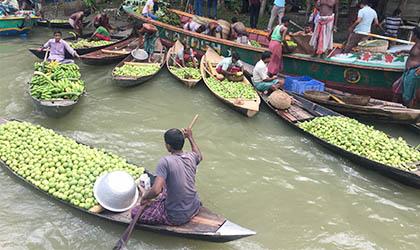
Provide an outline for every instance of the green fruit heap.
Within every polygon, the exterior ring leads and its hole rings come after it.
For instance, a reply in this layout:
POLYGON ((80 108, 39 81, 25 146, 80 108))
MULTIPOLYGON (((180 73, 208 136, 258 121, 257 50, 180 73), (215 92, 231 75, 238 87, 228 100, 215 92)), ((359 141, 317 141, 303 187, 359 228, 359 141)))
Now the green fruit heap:
POLYGON ((213 77, 211 77, 207 79, 207 85, 215 92, 220 96, 227 99, 233 99, 242 98, 248 100, 252 100, 256 98, 257 94, 253 87, 249 84, 245 84, 242 82, 233 82, 226 79, 225 78, 222 82, 213 77))
POLYGON ((68 20, 60 19, 53 19, 49 21, 51 22, 49 23, 60 23, 60 24, 64 23, 68 23, 68 20))
POLYGON ((116 76, 122 76, 137 77, 141 77, 155 74, 158 70, 159 71, 160 67, 158 64, 154 64, 146 65, 148 64, 140 65, 124 64, 123 66, 115 68, 113 74, 116 76))
POLYGON ((98 203, 93 196, 93 187, 96 180, 101 174, 117 170, 121 170, 125 171, 137 179, 145 170, 127 163, 125 160, 113 154, 109 153, 80 144, 73 140, 65 137, 56 133, 52 130, 33 125, 29 123, 12 121, 0 126, 0 157, 15 173, 24 178, 29 182, 41 189, 60 199, 85 209, 89 209, 98 203))
POLYGON ((257 48, 261 48, 262 47, 261 44, 256 41, 252 40, 250 40, 251 47, 252 46, 257 48))
POLYGON ((170 66, 171 71, 177 76, 182 79, 192 79, 197 80, 201 79, 201 75, 200 70, 192 67, 184 67, 180 68, 178 67, 170 66))
POLYGON ((76 42, 69 42, 69 44, 72 48, 77 49, 84 48, 88 48, 102 46, 107 45, 112 43, 112 41, 106 41, 102 40, 96 41, 90 41, 86 39, 80 39, 76 42))
POLYGON ((351 118, 335 116, 328 116, 324 117, 319 117, 309 121, 301 123, 299 126, 306 131, 313 134, 318 137, 346 150, 369 159, 407 171, 417 171, 416 167, 409 163, 420 161, 420 152, 410 146, 401 138, 396 139, 388 137, 385 133, 374 129, 372 126, 365 125, 351 118))
POLYGON ((33 97, 42 100, 50 100, 65 99, 76 100, 84 91, 84 82, 80 79, 81 73, 80 75, 79 67, 75 64, 62 64, 54 61, 52 62, 35 63, 35 72, 30 83, 30 92, 33 97))

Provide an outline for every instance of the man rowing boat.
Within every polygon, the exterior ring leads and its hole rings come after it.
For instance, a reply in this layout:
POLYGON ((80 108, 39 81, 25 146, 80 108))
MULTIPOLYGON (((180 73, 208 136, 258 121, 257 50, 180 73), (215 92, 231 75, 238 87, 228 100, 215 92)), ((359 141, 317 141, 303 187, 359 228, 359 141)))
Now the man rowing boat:
POLYGON ((66 41, 62 39, 62 35, 61 31, 55 31, 54 34, 54 38, 51 39, 47 41, 39 51, 41 51, 44 49, 48 48, 50 49, 50 53, 48 59, 48 60, 61 62, 65 61, 65 53, 66 51, 70 54, 75 57, 80 57, 77 53, 66 41))
MULTIPOLYGON (((138 222, 148 224, 182 225, 189 222, 199 211, 201 204, 195 185, 195 178, 197 166, 202 160, 202 155, 193 137, 191 129, 187 128, 182 131, 178 129, 171 129, 165 132, 164 137, 165 145, 170 155, 162 157, 157 166, 155 180, 150 190, 144 190, 141 186, 142 198, 142 205, 147 205, 140 217, 138 222), (183 152, 183 146, 186 138, 190 143, 193 152, 183 152)), ((134 217, 140 207, 139 206, 132 209, 132 216, 134 217)))

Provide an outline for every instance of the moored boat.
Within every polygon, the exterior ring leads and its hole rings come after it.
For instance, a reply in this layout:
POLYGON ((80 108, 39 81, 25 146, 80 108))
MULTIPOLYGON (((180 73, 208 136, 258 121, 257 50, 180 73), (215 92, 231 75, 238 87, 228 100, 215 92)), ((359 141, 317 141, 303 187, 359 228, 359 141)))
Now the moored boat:
POLYGON ((356 95, 331 89, 326 89, 326 92, 309 91, 304 93, 305 98, 343 114, 355 117, 358 117, 371 120, 376 120, 386 122, 414 124, 420 122, 420 109, 410 109, 401 104, 372 98, 365 96, 356 95))
MULTIPOLYGON (((404 63, 399 63, 395 66, 388 63, 377 63, 368 64, 363 60, 360 62, 343 62, 334 60, 331 58, 325 59, 313 57, 311 55, 295 53, 283 54, 284 66, 284 73, 291 75, 307 75, 319 80, 325 82, 327 87, 362 95, 368 95, 379 99, 392 100, 392 83, 400 77, 404 69, 404 63)), ((185 30, 180 27, 178 27, 144 17, 136 13, 131 8, 127 7, 125 9, 130 16, 142 22, 150 23, 154 25, 159 29, 161 38, 166 46, 171 46, 178 39, 188 42, 193 48, 204 51, 207 46, 214 48, 220 53, 226 57, 233 49, 241 56, 241 60, 253 65, 258 61, 262 52, 268 50, 267 32, 253 29, 247 29, 250 39, 258 42, 264 47, 258 48, 247 45, 237 43, 233 41, 217 38, 185 30)), ((191 18, 193 15, 177 10, 171 10, 182 17, 191 18)), ((420 87, 417 87, 416 94, 418 100, 420 100, 420 87)), ((399 61, 398 56, 393 56, 392 61, 399 61)))
MULTIPOLYGON (((212 94, 224 103, 236 111, 248 117, 252 117, 258 113, 261 100, 256 91, 254 97, 251 99, 246 99, 241 96, 234 98, 227 98, 223 97, 220 93, 216 91, 210 82, 210 78, 217 79, 213 69, 223 58, 212 49, 208 48, 205 55, 202 58, 200 64, 200 70, 205 84, 212 94)), ((242 84, 246 87, 248 86, 252 86, 250 82, 244 77, 242 81, 236 84, 242 84)), ((228 92, 230 91, 224 88, 224 92, 228 92)), ((223 84, 219 82, 219 84, 223 84)))
MULTIPOLYGON (((176 74, 172 68, 173 67, 177 67, 175 59, 179 50, 183 49, 184 46, 177 40, 174 45, 168 51, 166 60, 166 64, 169 71, 173 76, 182 82, 188 87, 191 88, 195 86, 202 78, 196 79, 186 78, 182 78, 176 74)), ((178 65, 179 68, 182 68, 182 66, 178 65)))
MULTIPOLYGON (((202 207, 197 215, 189 222, 180 226, 153 225, 136 224, 137 228, 154 232, 182 237, 193 238, 207 241, 220 242, 226 242, 254 235, 255 232, 235 224, 221 216, 210 211, 209 209, 202 207)), ((114 223, 127 226, 131 221, 131 209, 124 212, 113 212, 106 210, 102 212, 93 212, 90 210, 75 205, 64 199, 59 198, 44 190, 35 185, 16 172, 5 162, 0 159, 0 165, 12 176, 20 180, 25 184, 31 187, 52 199, 56 201, 83 212, 83 214, 89 214, 95 217, 102 218, 114 223)), ((8 123, 8 120, 0 118, 0 126, 8 123)), ((153 182, 154 176, 147 172, 153 182)))
POLYGON ((110 64, 117 63, 121 61, 129 55, 131 51, 137 47, 139 37, 132 37, 107 47, 80 56, 80 60, 84 63, 90 65, 105 65, 110 64))
POLYGON ((38 17, 29 15, 21 16, 13 16, 9 15, 11 16, 6 16, 0 17, 0 36, 5 36, 24 35, 28 33, 36 23, 36 20, 40 18, 38 17))
POLYGON ((344 149, 344 148, 337 146, 313 134, 306 131, 299 126, 302 122, 309 121, 317 117, 334 116, 343 116, 338 113, 308 100, 301 96, 289 93, 294 98, 291 107, 286 110, 280 110, 271 105, 268 100, 268 96, 260 92, 259 93, 262 99, 275 114, 290 125, 321 145, 338 154, 343 156, 356 163, 361 167, 374 171, 391 178, 402 183, 416 188, 420 188, 420 162, 411 163, 418 170, 414 171, 405 171, 367 158, 344 149))
MULTIPOLYGON (((38 20, 37 21, 37 25, 43 27, 55 28, 60 29, 73 29, 73 28, 68 21, 68 19, 54 19, 50 20, 46 19, 40 19, 38 20)), ((85 26, 90 23, 88 22, 90 21, 85 20, 83 22, 83 26, 85 26)))
MULTIPOLYGON (((75 50, 79 55, 83 55, 91 52, 106 48, 107 47, 112 46, 129 38, 127 37, 115 36, 111 36, 112 40, 111 39, 112 42, 108 44, 99 46, 91 47, 80 48, 76 48, 75 50)), ((45 55, 45 49, 39 50, 39 48, 29 48, 29 51, 33 54, 40 59, 43 59, 45 55)), ((77 40, 75 37, 68 37, 63 39, 67 41, 68 42, 73 42, 77 40)), ((81 38, 86 39, 91 37, 93 33, 88 33, 90 34, 85 34, 80 37, 81 38)), ((67 59, 71 59, 72 57, 71 55, 67 53, 67 50, 65 56, 67 59)))
POLYGON ((166 54, 162 45, 158 39, 157 45, 155 48, 155 53, 153 54, 151 62, 139 61, 132 56, 131 54, 128 56, 115 67, 112 72, 112 79, 118 86, 123 87, 131 87, 139 85, 145 82, 153 77, 158 74, 165 65, 165 60, 166 54), (129 65, 136 68, 141 71, 143 67, 155 66, 156 70, 154 70, 148 74, 138 76, 120 75, 115 73, 117 69, 126 66, 124 65, 129 65))

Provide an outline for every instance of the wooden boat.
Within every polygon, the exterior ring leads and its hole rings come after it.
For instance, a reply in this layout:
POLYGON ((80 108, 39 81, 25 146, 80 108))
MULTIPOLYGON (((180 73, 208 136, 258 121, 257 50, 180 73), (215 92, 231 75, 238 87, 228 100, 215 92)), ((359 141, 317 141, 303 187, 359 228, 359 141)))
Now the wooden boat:
MULTIPOLYGON (((373 66, 335 61, 328 59, 316 58, 306 54, 291 53, 283 55, 284 65, 284 73, 291 75, 307 75, 326 83, 326 86, 332 88, 360 95, 368 95, 379 99, 388 100, 392 100, 392 83, 400 77, 404 69, 404 64, 397 67, 382 65, 384 66, 373 66)), ((184 29, 145 17, 140 14, 134 12, 130 7, 124 6, 124 10, 132 17, 142 22, 150 23, 154 25, 159 29, 159 33, 163 43, 167 46, 171 46, 178 39, 188 42, 194 49, 205 51, 205 47, 211 47, 216 49, 221 55, 228 56, 231 50, 235 50, 240 56, 242 61, 254 65, 260 58, 260 54, 264 51, 268 50, 267 32, 253 29, 247 29, 250 39, 258 42, 264 47, 258 48, 247 45, 240 44, 233 41, 217 38, 206 35, 184 30, 184 29)), ((184 19, 192 18, 191 14, 177 10, 170 10, 184 19)), ((417 100, 420 100, 420 87, 417 87, 416 94, 417 100)))
POLYGON ((131 51, 137 47, 138 43, 138 37, 132 37, 122 41, 110 46, 80 56, 80 60, 84 63, 90 65, 105 65, 110 64, 117 63, 121 61, 129 55, 131 51))
POLYGON ((414 124, 420 122, 420 109, 410 109, 401 104, 392 102, 384 101, 377 99, 371 98, 368 96, 361 96, 326 88, 326 92, 308 92, 304 94, 305 98, 320 104, 331 109, 343 114, 355 117, 358 117, 371 120, 376 120, 395 123, 403 123, 414 124), (334 100, 334 98, 338 98, 338 102, 334 100))
POLYGON ((76 100, 68 100, 64 99, 54 100, 41 100, 31 96, 32 99, 37 109, 41 111, 47 115, 48 117, 52 117, 57 118, 64 116, 70 112, 79 101, 81 97, 81 96, 76 100))
MULTIPOLYGON (((117 36, 111 36, 113 43, 101 46, 100 46, 85 48, 79 48, 74 50, 80 55, 82 55, 98 50, 103 49, 110 46, 116 46, 114 45, 125 40, 129 38, 125 37, 117 36)), ((40 59, 43 59, 45 55, 45 50, 39 50, 39 48, 29 48, 29 51, 33 54, 40 59)), ((75 41, 75 37, 68 37, 63 39, 67 41, 68 42, 70 42, 75 41)), ((86 39, 91 37, 93 33, 88 33, 90 34, 85 34, 80 37, 86 39)), ((66 52, 65 58, 70 59, 73 57, 71 55, 66 52)))
POLYGON ((115 67, 121 67, 125 64, 132 64, 140 66, 142 65, 159 64, 160 69, 151 75, 143 76, 139 77, 123 76, 116 76, 113 69, 112 74, 112 78, 117 85, 121 87, 131 87, 139 85, 145 82, 153 77, 159 73, 165 64, 165 55, 164 49, 158 38, 157 46, 155 48, 155 52, 152 57, 152 63, 146 62, 140 62, 134 58, 131 54, 125 58, 122 62, 121 62, 115 67))
POLYGON ((178 41, 176 41, 173 47, 171 47, 168 51, 166 60, 166 64, 169 71, 173 76, 182 82, 188 87, 191 88, 195 86, 201 79, 183 79, 177 76, 173 71, 170 66, 172 66, 176 57, 177 53, 180 49, 183 49, 183 44, 178 41))
MULTIPOLYGON (((43 27, 55 28, 60 29, 73 29, 73 28, 68 21, 68 19, 66 20, 59 20, 62 22, 58 22, 54 20, 56 19, 51 20, 45 19, 41 19, 37 20, 37 25, 43 27)), ((85 26, 90 23, 88 22, 90 21, 85 20, 83 22, 83 26, 85 26)))
MULTIPOLYGON (((255 232, 235 224, 221 216, 214 213, 204 207, 202 207, 197 215, 189 222, 180 226, 153 225, 136 224, 136 228, 181 237, 193 238, 207 241, 220 242, 226 242, 254 235, 255 232)), ((66 201, 59 199, 40 189, 16 173, 4 162, 0 160, 0 165, 11 175, 22 181, 22 182, 56 201, 74 208, 84 213, 126 226, 131 222, 131 210, 123 212, 117 213, 105 210, 104 212, 98 213, 94 213, 90 211, 73 205, 66 201)), ((8 120, 0 118, 0 125, 8 122, 8 120)), ((149 172, 152 182, 154 178, 149 172)))
POLYGON ((25 35, 29 33, 29 32, 36 23, 36 21, 40 18, 36 16, 15 16, 9 15, 11 16, 0 17, 0 36, 6 36, 25 35))
MULTIPOLYGON (((219 95, 217 92, 213 91, 209 85, 208 80, 209 77, 215 77, 214 75, 212 67, 215 67, 223 58, 212 49, 208 47, 206 54, 202 58, 200 64, 200 69, 204 82, 210 91, 215 96, 224 103, 231 107, 231 108, 248 117, 252 117, 252 116, 256 115, 259 110, 260 103, 261 101, 256 92, 255 94, 255 99, 251 100, 227 99, 219 95)), ((242 84, 247 85, 251 85, 251 83, 244 77, 242 84)))
POLYGON ((379 173, 402 183, 416 188, 420 188, 420 162, 414 163, 417 168, 417 171, 411 172, 401 170, 369 159, 346 150, 330 143, 306 131, 299 127, 299 123, 319 117, 328 116, 341 116, 340 114, 306 99, 301 96, 289 93, 293 98, 294 102, 290 108, 286 110, 278 110, 268 102, 268 96, 260 92, 259 93, 260 97, 275 114, 290 125, 321 145, 338 154, 347 158, 362 167, 379 173))

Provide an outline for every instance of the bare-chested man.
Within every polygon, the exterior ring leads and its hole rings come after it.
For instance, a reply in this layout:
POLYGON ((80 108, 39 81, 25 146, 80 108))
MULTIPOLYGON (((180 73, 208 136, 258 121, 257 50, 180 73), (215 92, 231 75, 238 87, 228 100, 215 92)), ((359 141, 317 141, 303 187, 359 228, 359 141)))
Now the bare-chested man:
POLYGON ((402 82, 402 99, 404 104, 408 106, 416 106, 416 102, 419 103, 420 93, 420 49, 420 27, 416 27, 413 31, 414 37, 414 41, 415 43, 410 52, 409 56, 406 62, 405 70, 401 78, 402 82), (417 96, 415 95, 417 91, 417 96))
POLYGON ((70 24, 73 28, 78 36, 80 36, 82 35, 83 23, 83 18, 90 15, 91 11, 88 9, 86 9, 86 10, 73 13, 69 18, 69 22, 70 24))
POLYGON ((333 29, 335 32, 338 18, 338 0, 319 0, 317 3, 319 12, 319 16, 314 19, 315 25, 314 31, 311 39, 310 44, 315 50, 315 55, 321 55, 333 48, 333 29))

